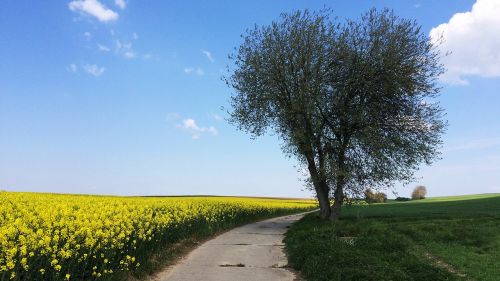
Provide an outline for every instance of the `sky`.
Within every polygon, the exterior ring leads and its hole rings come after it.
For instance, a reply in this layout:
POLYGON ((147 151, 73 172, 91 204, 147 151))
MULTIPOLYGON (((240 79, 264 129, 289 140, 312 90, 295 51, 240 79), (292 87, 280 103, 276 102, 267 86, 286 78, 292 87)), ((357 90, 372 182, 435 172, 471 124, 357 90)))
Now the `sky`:
POLYGON ((452 52, 442 60, 448 72, 440 77, 441 95, 438 99, 445 110, 449 126, 443 138, 442 159, 431 166, 422 166, 417 181, 407 186, 396 184, 398 196, 408 196, 415 185, 426 185, 430 196, 500 192, 500 0, 411 1, 286 1, 282 0, 222 1, 59 0, 45 1, 4 0, 0 3, 0 190, 69 193, 128 195, 165 195, 198 194, 309 197, 312 193, 304 188, 297 162, 283 155, 278 137, 270 135, 255 139, 226 122, 231 91, 221 79, 232 62, 227 58, 241 42, 241 34, 255 25, 266 25, 279 18, 280 13, 308 8, 314 11, 328 6, 339 19, 356 18, 372 7, 393 9, 398 16, 415 19, 432 41, 441 35, 446 40, 440 47, 443 52, 452 52))

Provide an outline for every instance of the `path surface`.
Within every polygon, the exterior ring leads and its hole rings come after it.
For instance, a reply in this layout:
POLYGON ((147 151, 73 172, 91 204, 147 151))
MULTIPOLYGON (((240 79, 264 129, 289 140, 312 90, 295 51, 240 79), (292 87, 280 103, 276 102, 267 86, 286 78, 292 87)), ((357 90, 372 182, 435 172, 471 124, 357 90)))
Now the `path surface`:
POLYGON ((291 224, 301 218, 304 214, 299 214, 275 218, 242 226, 229 231, 203 244, 193 251, 178 264, 155 278, 160 281, 196 281, 200 280, 209 281, 233 281, 270 280, 289 281, 296 280, 295 274, 285 268, 287 264, 287 259, 284 253, 283 235, 291 224))

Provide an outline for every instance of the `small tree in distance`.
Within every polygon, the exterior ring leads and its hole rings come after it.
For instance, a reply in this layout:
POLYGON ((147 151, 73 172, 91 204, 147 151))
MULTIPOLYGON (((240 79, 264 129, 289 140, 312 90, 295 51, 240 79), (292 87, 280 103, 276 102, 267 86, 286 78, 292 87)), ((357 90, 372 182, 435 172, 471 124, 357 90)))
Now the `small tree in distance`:
POLYGON ((385 193, 381 192, 374 192, 373 190, 369 189, 368 189, 364 192, 365 196, 365 201, 370 204, 373 203, 383 203, 387 201, 387 196, 385 193))
POLYGON ((234 90, 231 100, 230 121, 240 129, 249 133, 254 137, 263 135, 270 131, 281 139, 283 152, 294 157, 309 171, 309 182, 319 201, 321 219, 338 220, 345 196, 354 197, 362 195, 366 186, 376 188, 392 186, 395 181, 410 182, 421 163, 431 164, 437 156, 442 134, 446 125, 439 104, 432 99, 440 93, 436 83, 437 77, 444 71, 439 61, 439 54, 427 35, 415 21, 399 18, 392 11, 371 9, 358 20, 348 20, 342 23, 330 16, 330 9, 312 13, 306 10, 281 15, 280 20, 263 27, 256 26, 243 35, 243 42, 231 57, 235 65, 225 83, 234 90))
POLYGON ((425 197, 427 193, 426 187, 421 185, 416 187, 415 188, 413 191, 411 196, 413 200, 425 199, 425 197))

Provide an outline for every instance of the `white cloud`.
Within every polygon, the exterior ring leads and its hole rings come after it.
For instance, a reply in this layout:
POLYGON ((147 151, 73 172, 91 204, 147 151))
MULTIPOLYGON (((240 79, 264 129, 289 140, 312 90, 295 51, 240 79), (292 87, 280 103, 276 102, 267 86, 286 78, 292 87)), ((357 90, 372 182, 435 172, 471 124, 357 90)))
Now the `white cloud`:
POLYGON ((188 118, 189 119, 184 119, 181 124, 178 124, 178 128, 179 127, 185 130, 190 133, 192 138, 195 139, 199 139, 203 133, 207 133, 216 136, 218 133, 217 129, 213 126, 205 127, 199 127, 196 123, 194 119, 188 118))
POLYGON ((71 64, 67 67, 68 72, 69 71, 75 73, 78 71, 78 68, 76 64, 73 63, 71 64))
POLYGON ((215 60, 212 55, 210 51, 206 50, 202 50, 202 53, 206 56, 209 61, 213 63, 214 61, 215 63, 215 60))
POLYGON ((99 66, 95 64, 90 65, 86 64, 88 65, 84 65, 83 68, 87 73, 96 77, 98 77, 104 73, 105 69, 104 67, 99 67, 99 66))
POLYGON ((115 5, 122 9, 124 9, 126 6, 126 2, 123 0, 115 0, 115 5))
POLYGON ((132 45, 132 43, 128 42, 121 42, 120 40, 116 40, 115 43, 115 49, 114 49, 116 54, 120 54, 129 59, 135 58, 137 57, 137 53, 133 50, 132 45))
POLYGON ((89 32, 84 32, 84 35, 87 40, 90 40, 92 36, 93 35, 89 32))
POLYGON ((457 13, 452 16, 448 22, 439 25, 430 31, 430 35, 432 42, 438 42, 440 38, 444 39, 444 43, 438 47, 443 53, 450 52, 452 53, 444 57, 442 61, 447 69, 447 71, 441 78, 445 83, 464 85, 468 84, 466 76, 500 77, 500 1, 496 0, 477 0, 470 11, 462 13, 457 13))
POLYGON ((205 74, 204 70, 200 67, 195 68, 191 67, 187 67, 183 69, 184 73, 189 75, 191 74, 195 74, 199 76, 203 76, 205 74))
POLYGON ((124 55, 125 57, 130 59, 135 58, 137 57, 136 53, 135 53, 131 51, 128 51, 124 53, 124 55))
POLYGON ((141 58, 145 59, 149 59, 153 58, 153 55, 149 53, 143 55, 135 51, 131 42, 123 41, 118 40, 120 39, 113 39, 114 41, 114 46, 109 47, 105 45, 97 44, 97 46, 98 50, 106 52, 113 50, 114 54, 117 55, 122 56, 125 58, 130 59, 141 58))
POLYGON ((104 45, 98 44, 97 43, 98 48, 100 51, 109 52, 110 50, 110 48, 104 45))
POLYGON ((167 121, 176 120, 180 119, 181 117, 179 114, 175 113, 168 113, 166 117, 166 119, 167 121))
POLYGON ((115 12, 104 5, 97 0, 74 0, 69 3, 68 6, 70 10, 75 12, 79 12, 80 14, 93 16, 102 22, 114 21, 118 19, 119 15, 115 12))
POLYGON ((183 127, 186 129, 195 131, 199 131, 200 129, 196 124, 194 119, 184 119, 182 123, 183 127))
POLYGON ((192 139, 201 139, 202 135, 206 134, 214 136, 218 135, 218 130, 214 126, 210 126, 204 127, 198 125, 194 119, 190 118, 182 118, 182 116, 176 113, 169 113, 166 117, 167 122, 176 122, 175 127, 176 127, 190 134, 192 139))
POLYGON ((223 117, 221 117, 221 116, 217 114, 213 114, 212 116, 215 120, 220 121, 224 120, 223 119, 223 117))

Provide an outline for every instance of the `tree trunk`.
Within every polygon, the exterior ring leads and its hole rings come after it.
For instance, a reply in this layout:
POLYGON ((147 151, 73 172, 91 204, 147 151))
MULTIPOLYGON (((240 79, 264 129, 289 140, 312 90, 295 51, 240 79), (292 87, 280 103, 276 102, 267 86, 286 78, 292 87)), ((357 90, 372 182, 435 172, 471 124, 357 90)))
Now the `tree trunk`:
POLYGON ((328 191, 325 181, 320 183, 317 183, 317 187, 315 183, 315 187, 319 203, 320 209, 320 218, 323 219, 327 219, 329 218, 331 214, 331 210, 328 191))
POLYGON ((336 178, 336 181, 334 195, 334 204, 332 207, 330 218, 331 221, 335 221, 339 219, 340 217, 341 212, 341 208, 343 204, 344 198, 344 194, 343 189, 345 185, 346 181, 345 172, 344 158, 344 154, 339 155, 339 167, 340 165, 339 173, 336 178))
POLYGON ((308 164, 308 169, 315 189, 319 204, 320 210, 320 216, 322 219, 326 219, 330 218, 331 210, 329 198, 329 189, 328 185, 324 179, 320 175, 316 166, 313 156, 311 154, 307 155, 306 153, 306 157, 308 164))
POLYGON ((331 221, 335 221, 339 219, 341 213, 341 209, 343 202, 344 198, 343 189, 343 182, 341 185, 337 185, 334 195, 334 204, 331 209, 331 213, 329 218, 331 221))
POLYGON ((331 211, 330 218, 331 221, 335 221, 340 218, 341 210, 342 204, 343 206, 344 194, 343 189, 345 185, 346 181, 346 174, 345 156, 346 146, 342 145, 341 149, 337 155, 338 165, 339 166, 338 171, 335 182, 334 199, 334 204, 331 211))

